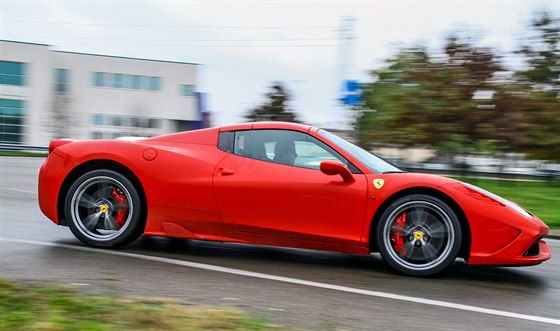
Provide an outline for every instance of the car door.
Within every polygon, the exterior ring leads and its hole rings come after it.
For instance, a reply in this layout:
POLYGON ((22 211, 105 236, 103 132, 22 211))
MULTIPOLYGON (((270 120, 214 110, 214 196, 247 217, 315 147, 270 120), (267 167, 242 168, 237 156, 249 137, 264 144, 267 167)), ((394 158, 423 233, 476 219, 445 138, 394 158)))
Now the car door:
POLYGON ((358 245, 360 241, 366 202, 367 185, 365 176, 350 164, 354 172, 354 182, 345 182, 340 175, 328 176, 319 170, 320 161, 327 159, 336 159, 348 163, 341 155, 320 141, 306 133, 287 130, 245 130, 227 134, 233 141, 230 153, 218 164, 214 178, 214 188, 222 218, 226 225, 236 231, 255 234, 350 245, 358 245), (293 143, 297 157, 291 163, 278 155, 281 145, 288 145, 293 143))

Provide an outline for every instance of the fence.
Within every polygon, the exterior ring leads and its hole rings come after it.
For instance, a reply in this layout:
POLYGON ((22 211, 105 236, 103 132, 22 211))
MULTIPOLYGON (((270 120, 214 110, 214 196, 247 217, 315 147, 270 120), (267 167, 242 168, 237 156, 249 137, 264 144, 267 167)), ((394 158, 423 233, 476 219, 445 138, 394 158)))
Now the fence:
POLYGON ((0 151, 37 151, 46 152, 48 151, 48 147, 42 146, 24 145, 18 144, 12 144, 0 143, 0 151))

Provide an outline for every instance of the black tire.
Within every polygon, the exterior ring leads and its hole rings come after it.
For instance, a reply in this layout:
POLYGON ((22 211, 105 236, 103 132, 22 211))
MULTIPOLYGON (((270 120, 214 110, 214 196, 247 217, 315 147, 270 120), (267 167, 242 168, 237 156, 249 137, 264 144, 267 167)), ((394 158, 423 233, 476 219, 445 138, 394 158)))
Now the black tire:
POLYGON ((79 177, 71 186, 65 200, 65 214, 68 225, 75 236, 85 244, 96 247, 109 248, 125 245, 137 239, 143 233, 145 220, 140 197, 136 188, 128 178, 117 172, 110 170, 102 169, 91 171, 79 177))
POLYGON ((453 210, 445 203, 439 199, 429 195, 415 194, 400 198, 389 205, 383 213, 377 226, 376 238, 381 255, 391 268, 403 274, 414 276, 428 276, 436 274, 447 268, 456 258, 461 247, 462 233, 459 221, 453 210))

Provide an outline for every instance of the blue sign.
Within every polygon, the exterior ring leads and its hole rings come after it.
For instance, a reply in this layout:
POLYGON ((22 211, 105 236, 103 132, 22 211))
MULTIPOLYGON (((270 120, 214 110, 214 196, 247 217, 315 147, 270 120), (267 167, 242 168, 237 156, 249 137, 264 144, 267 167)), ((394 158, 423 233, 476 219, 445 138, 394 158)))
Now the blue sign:
POLYGON ((355 106, 360 104, 363 100, 363 91, 359 82, 354 80, 347 80, 343 82, 342 94, 340 98, 343 105, 348 106, 355 106))

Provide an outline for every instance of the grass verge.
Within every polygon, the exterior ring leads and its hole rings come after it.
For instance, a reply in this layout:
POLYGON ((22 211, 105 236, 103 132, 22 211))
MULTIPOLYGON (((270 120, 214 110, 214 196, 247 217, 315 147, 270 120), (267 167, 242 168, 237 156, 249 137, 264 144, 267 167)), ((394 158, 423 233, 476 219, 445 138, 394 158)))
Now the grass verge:
POLYGON ((114 297, 84 294, 70 288, 51 285, 27 285, 7 280, 0 279, 0 329, 5 330, 171 330, 279 330, 284 328, 256 319, 237 309, 217 307, 213 308, 188 308, 175 301, 164 299, 122 299, 114 297))
POLYGON ((525 181, 505 180, 498 180, 478 178, 456 178, 456 179, 473 184, 509 200, 513 201, 537 216, 551 228, 560 228, 560 180, 540 182, 525 181))
POLYGON ((28 157, 44 157, 48 156, 48 152, 38 152, 18 151, 6 151, 0 150, 0 156, 9 156, 28 157))

